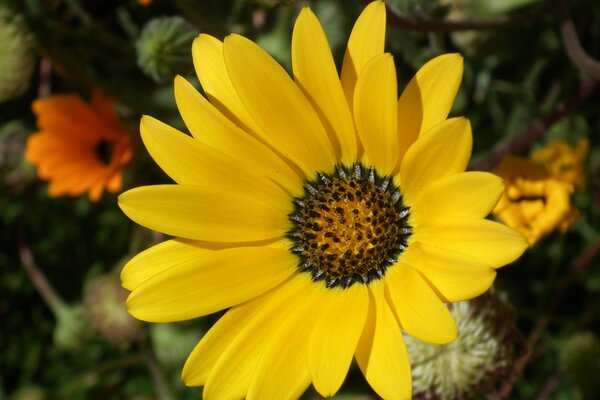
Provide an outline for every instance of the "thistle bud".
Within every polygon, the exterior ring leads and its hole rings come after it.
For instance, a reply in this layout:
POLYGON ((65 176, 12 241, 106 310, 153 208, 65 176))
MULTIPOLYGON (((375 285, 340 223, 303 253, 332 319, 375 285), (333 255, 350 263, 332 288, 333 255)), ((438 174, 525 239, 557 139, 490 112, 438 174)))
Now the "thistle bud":
POLYGON ((514 344, 517 336, 514 321, 514 314, 501 300, 491 295, 484 295, 474 300, 452 304, 450 310, 457 324, 459 335, 455 341, 445 345, 435 345, 422 342, 409 336, 405 338, 413 373, 413 391, 417 399, 436 399, 445 400, 473 398, 488 392, 499 382, 507 376, 514 358, 514 344))

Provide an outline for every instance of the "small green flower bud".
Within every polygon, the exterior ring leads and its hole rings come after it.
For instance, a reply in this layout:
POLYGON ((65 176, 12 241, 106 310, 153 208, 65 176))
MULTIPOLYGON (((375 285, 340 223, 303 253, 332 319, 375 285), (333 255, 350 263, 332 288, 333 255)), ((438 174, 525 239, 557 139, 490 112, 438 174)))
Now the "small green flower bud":
POLYGON ((153 19, 145 25, 136 43, 137 59, 138 65, 143 71, 157 82, 164 82, 170 80, 177 74, 185 74, 192 70, 192 60, 189 54, 193 39, 198 35, 199 31, 181 17, 175 16, 173 17, 162 17, 153 19))
POLYGON ((514 313, 496 297, 485 295, 473 300, 452 304, 450 310, 457 324, 459 335, 455 341, 446 345, 436 345, 425 343, 406 335, 405 339, 412 367, 413 381, 413 391, 416 398, 448 400, 453 399, 475 398, 480 394, 490 391, 493 385, 506 377, 514 357, 514 348, 516 328, 514 324, 514 313))
POLYGON ((126 310, 125 303, 128 293, 121 286, 118 277, 111 275, 105 275, 94 279, 86 286, 84 297, 85 313, 90 322, 91 328, 102 335, 109 341, 115 344, 137 340, 142 337, 142 323, 132 317, 126 310))
MULTIPOLYGON (((47 394, 43 388, 36 386, 25 386, 20 388, 11 394, 10 399, 13 400, 44 400, 48 398, 47 394)), ((5 398, 2 397, 0 392, 0 398, 5 398)))
POLYGON ((28 31, 22 17, 18 15, 12 15, 8 11, 0 9, 0 104, 21 96, 28 88, 35 65, 35 56, 33 50, 33 40, 31 35, 28 31))
POLYGON ((182 324, 152 324, 150 327, 150 335, 157 358, 160 364, 168 368, 177 369, 181 367, 191 351, 195 346, 201 336, 201 332, 197 329, 192 328, 188 323, 182 324))
POLYGON ((0 178, 10 189, 16 193, 20 193, 30 181, 35 180, 35 173, 32 167, 24 161, 23 156, 26 141, 31 132, 24 122, 19 120, 12 120, 0 126, 0 178))
POLYGON ((88 332, 88 327, 87 322, 84 316, 83 307, 79 304, 74 305, 63 305, 58 308, 55 313, 57 320, 53 334, 54 342, 57 348, 64 350, 71 351, 77 350, 82 346, 84 339, 88 332))
POLYGON ((598 379, 598 371, 600 371, 600 340, 597 336, 590 332, 581 332, 570 337, 565 344, 562 350, 560 358, 562 370, 572 383, 582 392, 583 398, 596 398, 588 396, 600 393, 600 382, 598 379))

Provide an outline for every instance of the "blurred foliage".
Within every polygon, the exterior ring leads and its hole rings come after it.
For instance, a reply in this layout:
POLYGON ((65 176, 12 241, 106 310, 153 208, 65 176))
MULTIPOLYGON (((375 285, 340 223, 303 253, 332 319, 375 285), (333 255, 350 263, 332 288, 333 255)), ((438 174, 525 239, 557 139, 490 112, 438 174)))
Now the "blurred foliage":
MULTIPOLYGON (((194 81, 190 51, 180 51, 198 31, 222 38, 231 31, 245 35, 261 44, 289 70, 291 33, 295 17, 303 6, 310 5, 323 24, 339 67, 352 24, 362 7, 361 1, 335 0, 293 1, 259 0, 153 0, 147 7, 133 0, 0 0, 0 9, 9 10, 28 27, 38 64, 28 87, 19 97, 0 104, 0 243, 0 399, 190 399, 199 397, 201 389, 184 387, 179 378, 185 355, 216 319, 216 315, 184 324, 147 326, 137 338, 114 343, 89 326, 82 311, 85 288, 97 277, 117 273, 127 258, 163 238, 137 227, 120 213, 114 196, 105 194, 101 202, 92 205, 86 197, 49 199, 44 182, 38 181, 32 168, 21 157, 26 137, 36 130, 30 102, 49 93, 79 92, 85 94, 98 87, 117 100, 122 118, 135 129, 142 114, 149 114, 184 130, 174 102, 172 78, 179 73, 194 81), (138 52, 147 29, 158 18, 177 19, 180 28, 189 32, 174 35, 172 58, 139 61, 138 52), (56 305, 45 304, 23 267, 23 255, 33 255, 37 266, 63 301, 56 305)), ((465 58, 465 77, 452 113, 468 117, 473 125, 474 141, 473 167, 491 155, 494 149, 523 135, 542 118, 549 116, 588 79, 568 58, 561 38, 553 2, 538 0, 389 0, 389 7, 406 19, 442 25, 446 22, 522 18, 524 23, 508 27, 443 32, 408 30, 389 24, 386 49, 394 55, 401 88, 420 66, 433 56, 447 52, 461 52, 465 58)), ((542 147, 553 139, 563 139, 574 145, 584 136, 590 139, 590 153, 585 165, 589 184, 572 197, 580 217, 567 233, 550 235, 528 251, 518 262, 499 271, 497 283, 517 312, 517 325, 525 338, 544 317, 548 323, 525 372, 517 382, 511 398, 533 398, 552 383, 552 399, 596 398, 580 385, 559 354, 567 343, 579 331, 597 332, 600 327, 600 261, 592 259, 581 273, 574 274, 571 265, 600 239, 600 96, 595 92, 518 155, 525 155, 528 149, 542 147), (547 309, 559 292, 562 300, 548 313, 547 309)), ((582 0, 572 4, 571 14, 584 50, 600 58, 600 1, 582 0)), ((169 181, 141 147, 125 175, 125 188, 169 181)), ((337 398, 344 399, 372 398, 373 394, 354 368, 337 398)), ((154 48, 153 57, 170 47, 154 48)), ((310 390, 305 397, 318 397, 310 390)))

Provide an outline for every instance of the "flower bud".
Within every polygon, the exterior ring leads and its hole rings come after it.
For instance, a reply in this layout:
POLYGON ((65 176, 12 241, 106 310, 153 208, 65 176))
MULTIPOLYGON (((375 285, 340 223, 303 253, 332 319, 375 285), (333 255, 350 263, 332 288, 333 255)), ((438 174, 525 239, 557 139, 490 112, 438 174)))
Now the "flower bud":
POLYGON ((153 19, 145 25, 136 43, 137 59, 138 65, 143 71, 157 82, 166 82, 178 74, 184 74, 192 70, 192 60, 189 53, 193 39, 198 35, 198 31, 180 16, 162 17, 153 19))
POLYGON ((8 11, 0 9, 0 104, 21 96, 28 88, 35 65, 35 56, 33 52, 33 42, 31 34, 29 33, 21 16, 17 15, 12 15, 8 11))
POLYGON ((125 301, 127 297, 127 293, 121 286, 118 278, 111 275, 106 275, 95 278, 87 285, 84 296, 85 313, 90 322, 91 328, 102 335, 109 341, 115 344, 134 341, 140 338, 142 334, 142 323, 130 316, 125 307, 125 301))
POLYGON ((590 332, 581 332, 570 337, 562 348, 561 357, 561 367, 565 374, 569 379, 582 393, 584 398, 595 398, 587 396, 600 393, 600 382, 598 379, 598 371, 600 371, 600 340, 597 336, 590 332))

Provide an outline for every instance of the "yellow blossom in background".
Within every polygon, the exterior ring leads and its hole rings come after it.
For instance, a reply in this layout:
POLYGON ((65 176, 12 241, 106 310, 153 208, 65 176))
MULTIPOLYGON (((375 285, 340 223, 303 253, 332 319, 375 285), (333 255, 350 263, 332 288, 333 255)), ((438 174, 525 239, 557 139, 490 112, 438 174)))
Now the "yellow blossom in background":
POLYGON ((529 244, 533 245, 543 237, 556 230, 564 233, 577 219, 578 212, 571 204, 570 198, 574 188, 572 183, 561 181, 552 176, 544 166, 527 159, 509 155, 503 158, 495 172, 499 176, 504 179, 505 185, 504 194, 493 211, 504 223, 522 233, 528 238, 529 244))
POLYGON ((206 98, 182 77, 175 78, 175 100, 192 137, 146 115, 139 126, 144 144, 155 161, 177 183, 136 188, 119 196, 119 205, 126 215, 143 226, 176 237, 136 255, 122 270, 122 285, 131 292, 126 304, 131 315, 149 322, 181 321, 227 310, 196 346, 185 364, 182 375, 187 386, 202 386, 205 399, 291 399, 300 397, 311 383, 322 396, 332 396, 340 389, 354 358, 369 384, 384 399, 411 399, 411 370, 402 331, 428 343, 451 343, 459 334, 446 304, 476 297, 490 288, 498 268, 517 259, 527 247, 526 238, 504 225, 485 219, 497 202, 503 190, 502 180, 486 172, 465 172, 472 150, 471 124, 464 118, 447 118, 462 78, 463 58, 455 54, 440 55, 423 66, 398 98, 394 58, 385 52, 385 4, 377 0, 364 9, 352 31, 339 77, 324 31, 310 8, 303 9, 295 24, 292 40, 293 80, 274 59, 252 41, 234 34, 222 41, 202 33, 194 42, 192 52, 195 68, 206 98))
POLYGON ((587 157, 589 150, 589 139, 583 136, 576 147, 572 146, 564 140, 556 140, 551 142, 546 146, 531 153, 529 157, 533 162, 541 164, 545 166, 550 175, 560 181, 569 183, 580 189, 585 186, 585 167, 584 163, 587 157))
POLYGON ((128 130, 119 119, 112 101, 95 92, 89 105, 75 94, 57 95, 35 101, 32 106, 37 118, 38 131, 28 138, 24 159, 37 167, 38 176, 42 179, 49 180, 48 194, 52 197, 63 195, 77 196, 87 192, 91 201, 98 201, 105 189, 113 193, 120 190, 122 182, 122 170, 131 158, 132 152, 128 130))

